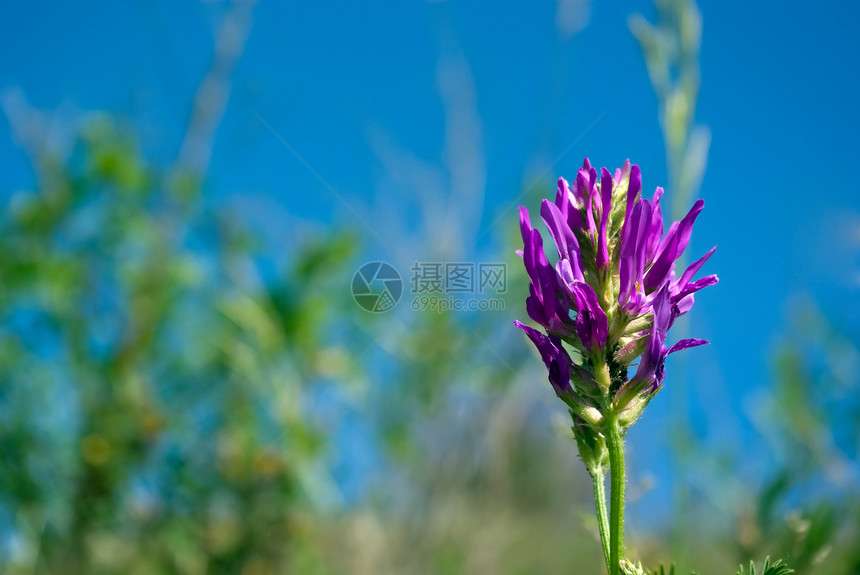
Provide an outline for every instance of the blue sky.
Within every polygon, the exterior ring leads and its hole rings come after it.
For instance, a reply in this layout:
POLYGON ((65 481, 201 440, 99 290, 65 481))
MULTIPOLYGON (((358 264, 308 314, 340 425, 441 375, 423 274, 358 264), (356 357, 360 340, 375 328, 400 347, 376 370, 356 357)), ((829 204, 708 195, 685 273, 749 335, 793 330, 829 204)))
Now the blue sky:
MULTIPOLYGON (((666 183, 665 157, 654 97, 638 45, 627 30, 627 17, 637 11, 654 20, 654 6, 644 2, 540 2, 533 5, 450 0, 434 2, 259 2, 215 143, 206 191, 212 202, 235 204, 276 237, 289 243, 309 227, 368 223, 381 237, 368 250, 384 258, 400 233, 390 220, 376 220, 385 206, 411 205, 402 215, 407 228, 419 221, 412 204, 426 182, 433 189, 481 196, 464 207, 467 223, 455 230, 462 253, 474 255, 492 249, 492 234, 480 234, 488 227, 516 226, 515 211, 501 212, 534 182, 550 196, 555 176, 572 176, 586 154, 596 165, 619 166, 627 157, 641 166, 646 192, 666 183), (269 127, 303 159, 291 152, 269 127)), ((859 110, 857 105, 859 41, 851 23, 860 21, 860 2, 820 2, 814 11, 802 2, 710 2, 703 6, 702 83, 697 119, 713 133, 708 166, 700 193, 707 203, 692 239, 694 255, 719 245, 705 272, 720 274, 721 284, 702 293, 692 321, 692 333, 714 344, 689 353, 694 407, 712 406, 711 426, 719 436, 724 414, 739 414, 750 394, 768 383, 770 354, 784 331, 798 296, 812 298, 842 327, 857 333, 860 275, 859 110)), ((20 89, 32 104, 42 109, 106 110, 124 115, 140 129, 147 149, 160 162, 169 163, 180 147, 194 93, 212 57, 213 39, 227 4, 220 2, 6 2, 0 11, 0 89, 20 89)), ((15 147, 6 118, 0 114, 0 155, 3 159, 3 195, 27 186, 31 179, 25 157, 15 147)), ((669 401, 656 401, 638 433, 647 438, 666 419, 669 401)), ((642 443, 639 462, 665 445, 642 443)))

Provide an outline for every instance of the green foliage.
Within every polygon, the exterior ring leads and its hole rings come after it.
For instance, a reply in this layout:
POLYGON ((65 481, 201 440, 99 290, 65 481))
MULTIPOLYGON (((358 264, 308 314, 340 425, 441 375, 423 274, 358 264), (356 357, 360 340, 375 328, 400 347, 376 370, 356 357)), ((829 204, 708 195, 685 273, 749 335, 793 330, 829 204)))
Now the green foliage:
POLYGON ((345 235, 298 247, 283 275, 255 288, 236 275, 235 269, 250 266, 254 256, 242 230, 202 204, 193 180, 148 165, 131 137, 101 115, 89 122, 67 159, 38 154, 34 159, 38 184, 36 191, 16 194, 0 221, 0 355, 3 367, 0 382, 0 522, 17 540, 15 553, 3 553, 3 572, 97 573, 118 571, 196 573, 272 572, 293 560, 292 544, 308 506, 324 495, 325 474, 319 467, 328 439, 302 409, 307 389, 352 363, 323 333, 339 308, 318 301, 332 280, 318 266, 343 264, 354 251, 345 235))
POLYGON ((652 571, 647 569, 642 566, 641 562, 635 564, 627 560, 622 560, 621 565, 621 570, 624 575, 675 575, 675 564, 671 565, 667 571, 662 564, 658 569, 652 571))
POLYGON ((845 361, 858 356, 855 344, 809 303, 799 303, 794 309, 791 328, 775 355, 775 374, 773 391, 758 401, 758 408, 753 420, 767 440, 776 463, 770 479, 749 496, 755 503, 755 513, 739 513, 738 531, 747 535, 739 540, 741 555, 748 557, 767 549, 791 557, 792 566, 800 573, 823 573, 852 560, 850 549, 860 530, 858 519, 860 504, 850 478, 857 473, 857 450, 852 441, 860 430, 853 414, 858 412, 857 377, 846 366, 845 361))
MULTIPOLYGON (((771 564, 769 557, 765 559, 762 569, 761 575, 789 575, 795 571, 782 563, 782 560, 778 560, 771 564)), ((756 575, 755 565, 751 560, 749 568, 749 575, 756 575)), ((738 569, 737 575, 745 575, 743 564, 738 569)))
MULTIPOLYGON (((652 570, 645 569, 641 563, 633 563, 624 559, 621 564, 621 570, 624 575, 675 575, 676 569, 673 563, 667 570, 662 564, 658 569, 652 570)), ((771 564, 768 556, 763 565, 763 569, 761 575, 789 575, 795 571, 779 560, 771 564)), ((755 565, 751 560, 749 570, 749 575, 756 575, 755 565)), ((741 565, 736 575, 745 575, 744 567, 741 565)), ((692 571, 690 575, 696 575, 692 571)))
MULTIPOLYGON (((351 233, 327 233, 316 239, 295 239, 282 266, 270 264, 261 239, 228 214, 205 205, 197 178, 150 165, 130 135, 103 115, 90 121, 67 157, 34 156, 38 186, 13 198, 0 221, 0 355, 4 367, 0 377, 0 525, 17 540, 15 553, 3 553, 0 567, 6 573, 300 573, 459 572, 477 562, 498 573, 562 573, 574 561, 590 572, 601 560, 587 529, 576 522, 577 503, 590 488, 567 438, 531 424, 529 415, 552 393, 532 372, 534 360, 514 330, 498 330, 510 322, 508 313, 407 315, 408 326, 393 340, 387 335, 395 318, 368 315, 353 304, 348 288, 360 239, 351 233), (332 395, 387 449, 356 503, 344 503, 331 476, 339 446, 331 441, 340 429, 318 415, 329 409, 316 399, 332 395), (380 382, 382 369, 389 384, 367 386, 370 377, 380 382)), ((525 287, 512 276, 508 297, 521 301, 525 287)), ((515 257, 511 246, 504 257, 513 268, 515 257)))

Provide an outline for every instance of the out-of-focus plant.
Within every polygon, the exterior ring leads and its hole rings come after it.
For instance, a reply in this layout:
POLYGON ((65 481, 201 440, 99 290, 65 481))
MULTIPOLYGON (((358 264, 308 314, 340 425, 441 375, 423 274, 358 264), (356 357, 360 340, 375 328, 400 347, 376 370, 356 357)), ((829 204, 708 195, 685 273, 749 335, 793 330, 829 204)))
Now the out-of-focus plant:
MULTIPOLYGON (((699 469, 708 469, 709 481, 699 487, 700 497, 693 497, 684 481, 674 488, 675 504, 672 514, 673 556, 686 565, 691 557, 709 557, 712 562, 723 564, 729 555, 705 543, 721 536, 735 544, 736 560, 744 561, 768 553, 789 558, 798 573, 840 572, 839 565, 851 565, 848 538, 857 536, 857 496, 844 488, 847 475, 856 479, 857 452, 844 453, 833 446, 851 444, 834 436, 853 429, 856 437, 857 410, 850 398, 842 395, 841 409, 824 408, 823 403, 843 386, 826 387, 819 376, 857 353, 845 338, 829 349, 840 349, 840 355, 820 352, 828 346, 813 343, 809 333, 823 333, 824 317, 806 315, 806 325, 793 325, 794 338, 782 348, 776 365, 775 390, 765 411, 758 409, 751 419, 770 442, 776 466, 772 477, 759 489, 751 489, 736 476, 739 454, 717 454, 691 436, 683 387, 674 388, 670 396, 677 419, 673 426, 673 455, 682 473, 692 470, 693 460, 699 469), (739 518, 734 532, 721 535, 717 521, 703 525, 701 518, 714 515, 702 509, 704 501, 734 510, 739 518), (699 525, 705 538, 693 534, 690 524, 699 525), (840 470, 842 485, 833 482, 834 469, 840 470), (811 367, 811 357, 828 358, 811 367), (804 449, 802 437, 817 447, 804 449), (838 513, 834 497, 843 505, 838 513), (818 323, 819 330, 810 330, 810 325, 818 323), (840 560, 825 559, 840 554, 840 560), (814 452, 815 457, 798 455, 814 452)), ((706 165, 711 132, 694 121, 700 81, 701 16, 694 0, 656 0, 657 22, 654 26, 637 14, 630 19, 630 28, 642 47, 651 82, 657 96, 661 126, 664 137, 670 183, 678 192, 672 205, 673 216, 679 217, 687 199, 698 190, 706 165)), ((842 381, 851 381, 852 376, 843 369, 842 381)), ((831 345, 838 339, 830 330, 831 345)))
POLYGON ((301 535, 302 517, 326 480, 321 462, 328 440, 305 410, 311 386, 336 374, 346 380, 355 368, 340 340, 323 335, 336 319, 337 305, 319 306, 319 293, 333 291, 326 266, 344 265, 352 253, 352 242, 346 235, 296 249, 283 276, 255 284, 245 281, 254 253, 247 232, 201 203, 195 180, 149 165, 130 135, 104 115, 88 119, 66 158, 33 148, 37 189, 15 194, 0 219, 0 355, 3 366, 0 375, 0 529, 4 572, 96 573, 101 572, 274 573, 313 547, 292 545, 301 535))
POLYGON ((856 545, 860 532, 860 500, 856 487, 860 481, 860 402, 858 395, 860 352, 854 339, 843 333, 810 302, 800 302, 795 307, 785 339, 780 345, 774 359, 774 387, 758 401, 752 419, 768 443, 774 464, 769 478, 756 490, 743 494, 737 511, 737 532, 744 535, 738 541, 740 555, 747 555, 767 548, 791 557, 798 573, 856 573, 860 567, 860 557, 856 545))
POLYGON ((860 474, 860 460, 856 438, 860 436, 857 365, 860 358, 855 337, 839 329, 813 303, 796 301, 783 338, 773 357, 773 387, 750 398, 748 417, 765 441, 764 476, 761 480, 738 475, 743 466, 742 453, 722 451, 701 442, 693 445, 700 471, 708 480, 697 483, 698 498, 693 501, 692 517, 710 517, 714 520, 685 523, 697 527, 695 536, 689 537, 688 555, 705 557, 718 568, 767 554, 785 557, 798 574, 844 574, 857 572, 860 564, 856 543, 860 529, 860 500, 856 488, 860 474))
POLYGON ((658 100, 660 124, 664 137, 669 177, 669 189, 673 190, 671 212, 672 218, 679 219, 689 202, 699 188, 705 170, 710 142, 710 129, 695 123, 695 114, 700 83, 699 59, 702 27, 701 15, 694 0, 655 0, 658 18, 655 26, 638 14, 630 18, 629 26, 642 47, 650 79, 658 100))

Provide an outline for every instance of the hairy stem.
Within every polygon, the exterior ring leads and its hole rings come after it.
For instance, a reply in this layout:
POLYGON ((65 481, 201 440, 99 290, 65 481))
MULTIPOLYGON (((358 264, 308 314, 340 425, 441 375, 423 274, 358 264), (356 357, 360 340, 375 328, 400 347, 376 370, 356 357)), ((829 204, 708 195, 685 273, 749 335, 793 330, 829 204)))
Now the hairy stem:
POLYGON ((623 432, 614 415, 607 420, 605 429, 607 448, 609 452, 611 480, 610 523, 610 548, 609 571, 610 575, 619 575, 620 571, 619 562, 623 553, 623 543, 625 472, 623 432))
POLYGON ((598 467, 592 474, 599 531, 606 564, 608 573, 611 570, 609 536, 609 527, 606 498, 605 483, 605 472, 602 467, 598 467))

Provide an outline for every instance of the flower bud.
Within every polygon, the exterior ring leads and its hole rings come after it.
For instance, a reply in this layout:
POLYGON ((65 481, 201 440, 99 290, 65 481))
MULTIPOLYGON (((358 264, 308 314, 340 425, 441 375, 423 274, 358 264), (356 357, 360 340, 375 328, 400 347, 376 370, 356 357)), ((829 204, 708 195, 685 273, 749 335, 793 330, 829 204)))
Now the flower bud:
POLYGON ((609 455, 604 437, 592 426, 574 412, 570 411, 573 421, 572 431, 578 446, 580 457, 588 470, 593 476, 602 476, 609 463, 609 455))

